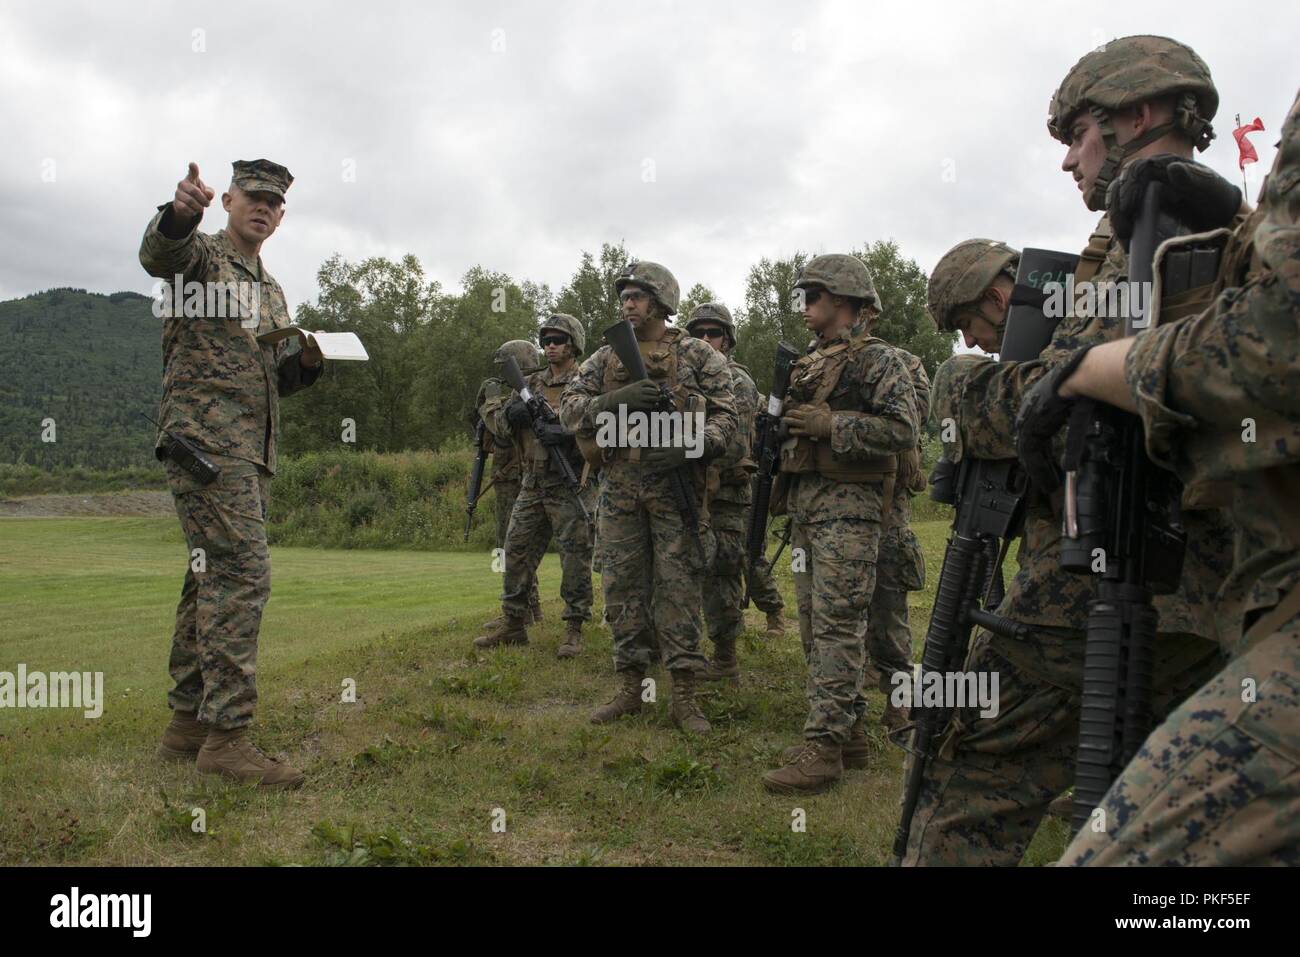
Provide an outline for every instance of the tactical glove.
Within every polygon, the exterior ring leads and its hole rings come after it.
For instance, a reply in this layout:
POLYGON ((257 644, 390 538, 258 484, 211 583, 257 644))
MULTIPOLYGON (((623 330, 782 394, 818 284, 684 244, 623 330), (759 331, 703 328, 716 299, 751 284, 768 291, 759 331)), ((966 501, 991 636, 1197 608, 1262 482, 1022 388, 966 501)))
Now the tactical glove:
POLYGON ((537 437, 543 446, 562 446, 574 439, 572 434, 568 432, 558 423, 542 423, 536 430, 537 437))
POLYGON ((782 419, 789 435, 802 436, 818 439, 830 439, 832 429, 832 412, 824 405, 803 405, 788 411, 782 419))
POLYGON ((658 385, 648 379, 641 379, 613 391, 597 397, 593 404, 596 412, 615 411, 621 404, 631 411, 649 411, 656 408, 661 400, 662 393, 658 385))
POLYGON ((531 417, 526 404, 521 398, 515 398, 505 407, 505 414, 507 421, 512 427, 525 428, 531 424, 531 417))
POLYGON ((1052 492, 1061 484, 1060 469, 1053 453, 1053 440, 1069 419, 1076 400, 1059 397, 1059 387, 1077 368, 1091 347, 1085 347, 1072 354, 1065 363, 1048 373, 1025 393, 1017 416, 1016 427, 1017 453, 1022 466, 1034 484, 1046 492, 1052 492))
POLYGON ((1107 198, 1107 209, 1114 232, 1126 251, 1148 185, 1154 181, 1163 184, 1161 208, 1195 233, 1228 226, 1241 207, 1241 190, 1204 164, 1170 154, 1132 160, 1109 186, 1107 198))
POLYGON ((643 449, 641 453, 641 461, 649 467, 656 470, 668 471, 683 466, 687 460, 685 446, 668 446, 643 449))

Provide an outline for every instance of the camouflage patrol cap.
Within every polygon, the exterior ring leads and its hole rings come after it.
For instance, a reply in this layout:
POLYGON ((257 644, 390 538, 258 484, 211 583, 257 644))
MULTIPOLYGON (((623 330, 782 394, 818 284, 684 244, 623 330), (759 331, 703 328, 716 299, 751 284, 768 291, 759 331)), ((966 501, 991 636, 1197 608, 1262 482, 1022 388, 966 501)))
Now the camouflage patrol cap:
POLYGON ((1174 126, 1190 138, 1199 150, 1204 150, 1214 135, 1210 121, 1217 112, 1219 98, 1207 64, 1189 47, 1165 36, 1137 35, 1114 40, 1085 55, 1068 73, 1054 94, 1049 105, 1048 129, 1053 137, 1068 145, 1070 138, 1069 126, 1080 111, 1092 105, 1106 111, 1122 110, 1159 97, 1182 93, 1175 111, 1174 126))
POLYGON ((736 340, 734 322, 730 313, 725 305, 715 302, 706 302, 698 305, 692 309, 686 327, 687 331, 692 331, 694 326, 704 321, 712 321, 717 323, 725 329, 729 344, 734 347, 736 340))
POLYGON ((294 178, 287 168, 265 159, 249 161, 241 160, 232 162, 233 171, 232 182, 246 192, 260 191, 268 192, 278 195, 283 199, 294 178))
POLYGON ((512 340, 505 343, 497 349, 494 358, 494 363, 499 365, 503 364, 506 357, 513 357, 521 371, 534 369, 542 364, 542 356, 538 348, 534 343, 524 340, 512 340))
POLYGON ((961 307, 976 303, 997 277, 1019 259, 1020 252, 999 241, 976 237, 959 243, 943 255, 932 271, 927 289, 927 309, 932 320, 940 331, 955 332, 959 330, 954 317, 961 307))
POLYGON ((822 287, 832 294, 864 300, 879 312, 882 308, 870 271, 864 262, 855 256, 843 254, 825 254, 813 258, 800 270, 795 283, 795 288, 822 287))
POLYGON ((641 287, 653 296, 666 310, 669 316, 676 314, 680 303, 680 292, 678 282, 670 271, 662 265, 651 262, 631 262, 626 265, 615 280, 615 290, 620 293, 629 284, 641 287))
POLYGON ((572 343, 575 356, 582 355, 585 349, 585 333, 580 322, 573 315, 557 313, 552 315, 542 325, 539 330, 539 337, 548 330, 557 331, 568 335, 572 343))

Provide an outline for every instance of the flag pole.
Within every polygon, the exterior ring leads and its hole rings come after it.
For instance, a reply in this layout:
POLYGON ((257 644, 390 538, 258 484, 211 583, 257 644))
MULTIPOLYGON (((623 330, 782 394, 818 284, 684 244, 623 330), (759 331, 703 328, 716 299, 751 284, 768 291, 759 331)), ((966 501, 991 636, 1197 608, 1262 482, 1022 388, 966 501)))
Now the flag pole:
MULTIPOLYGON (((1245 169, 1245 164, 1239 161, 1239 165, 1243 180, 1243 200, 1249 203, 1249 193, 1245 169)), ((1238 129, 1242 126, 1240 115, 1238 112, 1235 116, 1235 124, 1238 129)))

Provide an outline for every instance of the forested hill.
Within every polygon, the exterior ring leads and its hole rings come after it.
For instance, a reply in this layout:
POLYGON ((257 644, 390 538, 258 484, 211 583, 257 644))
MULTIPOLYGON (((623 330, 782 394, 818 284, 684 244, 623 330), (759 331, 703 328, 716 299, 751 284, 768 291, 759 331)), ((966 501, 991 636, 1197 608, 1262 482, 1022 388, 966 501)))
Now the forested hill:
POLYGON ((129 291, 105 295, 63 287, 0 303, 0 462, 33 464, 45 468, 64 466, 118 467, 152 462, 153 428, 138 416, 139 411, 155 417, 161 392, 160 321, 153 315, 150 298, 129 291), (43 422, 53 419, 53 429, 43 422))

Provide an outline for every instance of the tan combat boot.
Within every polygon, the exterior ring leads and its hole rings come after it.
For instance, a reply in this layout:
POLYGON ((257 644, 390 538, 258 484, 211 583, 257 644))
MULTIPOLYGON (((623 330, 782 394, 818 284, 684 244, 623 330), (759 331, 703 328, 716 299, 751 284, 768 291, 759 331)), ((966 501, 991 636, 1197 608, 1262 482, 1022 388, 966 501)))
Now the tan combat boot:
POLYGON ((253 783, 270 788, 297 788, 305 779, 303 773, 290 765, 268 757, 247 737, 245 728, 226 731, 211 730, 198 755, 197 770, 203 773, 216 774, 233 779, 241 783, 253 783))
POLYGON ((696 674, 689 670, 676 670, 671 672, 672 678, 672 690, 670 711, 673 722, 683 730, 699 734, 711 732, 711 726, 700 709, 696 696, 696 674))
POLYGON ((865 730, 865 722, 864 718, 859 717, 851 727, 848 741, 842 747, 841 752, 842 764, 845 769, 860 769, 865 768, 869 765, 870 753, 870 743, 865 730))
POLYGON ((613 699, 594 711, 590 718, 591 723, 598 724, 606 723, 628 714, 638 714, 641 710, 643 703, 641 696, 645 674, 642 670, 620 672, 620 688, 613 699))
POLYGON ((773 640, 781 638, 786 634, 786 628, 785 621, 781 609, 766 612, 767 623, 766 628, 766 634, 767 638, 773 640))
POLYGON ((1071 822, 1073 811, 1073 793, 1068 791, 1055 798, 1049 805, 1045 814, 1049 816, 1058 818, 1067 822, 1071 822))
POLYGON ((910 720, 909 709, 899 708, 894 705, 887 693, 881 719, 881 723, 892 740, 894 735, 907 726, 910 720))
POLYGON ((484 634, 474 640, 473 644, 476 648, 488 649, 501 644, 517 645, 527 645, 529 640, 526 628, 525 619, 506 615, 493 621, 484 634))
POLYGON ((739 684, 739 678, 740 672, 735 652, 736 646, 735 636, 715 641, 714 655, 705 668, 699 675, 700 680, 704 682, 712 682, 723 681, 733 684, 739 684))
POLYGON ((832 787, 842 777, 843 769, 841 747, 828 739, 819 739, 806 740, 796 754, 785 766, 767 773, 762 778, 764 786, 770 792, 785 794, 804 794, 819 793, 832 787))
POLYGON ((199 722, 194 712, 174 710, 169 724, 165 729, 157 752, 160 757, 181 761, 192 761, 196 759, 200 749, 206 740, 208 732, 207 728, 199 722))
MULTIPOLYGON (((869 764, 870 752, 870 741, 866 734, 864 720, 858 719, 851 728, 849 739, 841 749, 841 757, 842 765, 845 770, 866 768, 869 764)), ((802 743, 785 749, 781 755, 782 760, 788 764, 794 762, 806 744, 802 743)))
POLYGON ((570 619, 566 625, 566 634, 564 642, 558 648, 556 654, 557 658, 573 658, 579 654, 582 636, 582 621, 570 619))

